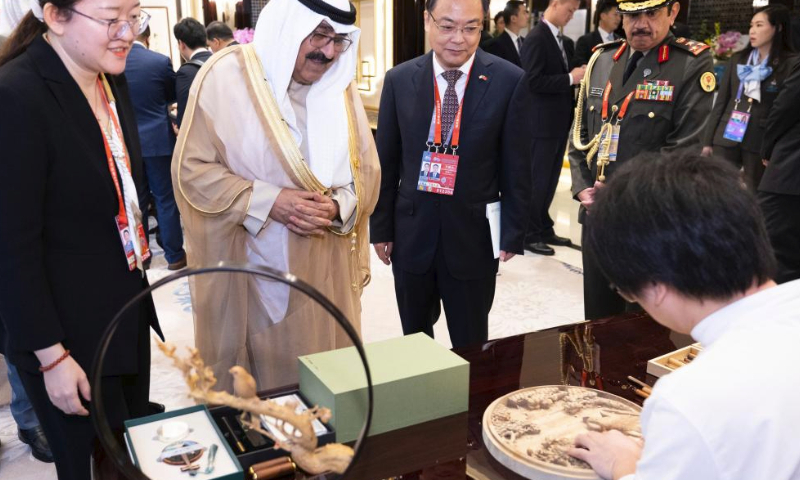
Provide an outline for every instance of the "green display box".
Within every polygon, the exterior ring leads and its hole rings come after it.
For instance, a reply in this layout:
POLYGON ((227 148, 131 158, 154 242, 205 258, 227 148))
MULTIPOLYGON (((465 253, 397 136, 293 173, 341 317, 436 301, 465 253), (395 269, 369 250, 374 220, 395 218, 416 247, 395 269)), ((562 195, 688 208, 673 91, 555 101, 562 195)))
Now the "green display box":
MULTIPOLYGON (((420 333, 366 345, 365 349, 374 387, 374 411, 369 435, 375 435, 459 413, 468 410, 469 384, 469 363, 424 334, 420 333)), ((352 347, 299 357, 300 392, 313 404, 329 408, 333 414, 331 424, 336 432, 336 441, 342 443, 356 440, 363 426, 367 408, 366 378, 356 349, 352 347)))

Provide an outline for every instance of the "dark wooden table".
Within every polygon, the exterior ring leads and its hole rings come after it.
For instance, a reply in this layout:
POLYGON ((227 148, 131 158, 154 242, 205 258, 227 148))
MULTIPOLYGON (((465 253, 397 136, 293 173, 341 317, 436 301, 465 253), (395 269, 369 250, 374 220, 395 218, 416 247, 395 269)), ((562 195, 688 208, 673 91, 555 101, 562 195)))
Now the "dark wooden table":
POLYGON ((351 478, 358 480, 386 479, 393 477, 427 480, 469 479, 473 480, 516 479, 523 478, 497 463, 485 449, 482 437, 482 416, 489 404, 499 397, 516 390, 533 386, 566 384, 600 388, 640 404, 644 400, 635 394, 627 376, 634 376, 652 385, 657 378, 645 374, 648 360, 693 343, 690 337, 672 332, 658 324, 645 314, 630 314, 605 320, 568 326, 492 341, 481 346, 454 350, 470 363, 470 395, 468 412, 368 438, 351 478))
MULTIPOLYGON (((522 478, 495 461, 484 447, 481 422, 484 411, 495 399, 516 390, 533 386, 568 384, 599 388, 641 404, 643 400, 635 394, 626 376, 632 375, 652 385, 656 379, 646 374, 647 360, 693 343, 690 337, 674 333, 659 325, 645 314, 638 313, 567 326, 491 341, 484 345, 454 350, 470 363, 470 394, 468 412, 378 435, 368 438, 352 471, 346 478, 354 480, 374 480, 394 478, 413 480, 486 480, 522 478)), ((109 473, 104 469, 101 479, 123 478, 109 473)), ((297 473, 295 480, 308 479, 303 474, 297 473)), ((102 452, 97 452, 95 459, 103 456, 102 452)))

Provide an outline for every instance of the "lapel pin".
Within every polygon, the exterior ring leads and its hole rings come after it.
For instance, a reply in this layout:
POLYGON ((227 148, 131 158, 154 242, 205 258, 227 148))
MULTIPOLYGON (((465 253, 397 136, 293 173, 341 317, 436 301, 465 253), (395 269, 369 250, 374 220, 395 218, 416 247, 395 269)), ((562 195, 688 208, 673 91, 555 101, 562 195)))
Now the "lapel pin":
POLYGON ((645 69, 643 73, 644 77, 648 77, 652 72, 652 70, 650 69, 645 69))
POLYGON ((488 77, 484 75, 480 75, 479 78, 479 80, 483 81, 487 81, 488 79, 488 77))

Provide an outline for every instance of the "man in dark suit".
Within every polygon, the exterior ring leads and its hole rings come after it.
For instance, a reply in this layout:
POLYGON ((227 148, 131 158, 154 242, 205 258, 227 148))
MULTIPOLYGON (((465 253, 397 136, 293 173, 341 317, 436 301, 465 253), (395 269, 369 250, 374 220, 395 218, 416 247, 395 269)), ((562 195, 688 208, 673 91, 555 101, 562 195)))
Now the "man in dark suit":
POLYGON ((621 15, 618 9, 616 0, 601 0, 597 3, 594 15, 594 22, 595 30, 582 36, 578 39, 575 51, 575 64, 580 66, 587 64, 592 54, 592 49, 597 45, 613 41, 618 38, 615 32, 619 27, 621 22, 621 15))
POLYGON ((523 1, 517 0, 511 0, 506 5, 503 14, 505 26, 504 32, 497 37, 494 42, 487 46, 485 50, 518 66, 522 66, 519 53, 525 37, 520 36, 521 29, 528 27, 530 15, 527 7, 523 1))
POLYGON ((758 188, 759 202, 765 217, 767 228, 778 262, 777 282, 783 283, 800 278, 800 64, 796 64, 784 83, 783 87, 774 103, 767 119, 762 147, 762 157, 767 166, 758 188))
POLYGON ((125 71, 136 116, 137 124, 142 146, 142 155, 150 190, 153 195, 158 218, 160 241, 170 270, 177 270, 186 266, 186 256, 183 246, 183 239, 179 214, 174 196, 171 178, 171 162, 175 140, 168 114, 169 105, 176 100, 175 77, 170 58, 148 49, 150 32, 149 26, 135 41, 127 60, 125 71))
POLYGON ((521 52, 522 63, 526 73, 526 79, 536 106, 531 129, 527 134, 533 138, 529 176, 532 176, 532 197, 526 241, 526 248, 535 253, 546 255, 555 255, 550 245, 570 245, 569 239, 554 235, 554 223, 549 214, 549 208, 554 197, 566 149, 568 133, 572 121, 573 109, 573 86, 578 84, 583 77, 585 68, 581 67, 568 70, 569 58, 564 47, 564 38, 558 30, 566 25, 580 5, 579 0, 550 0, 542 20, 527 37, 521 52))
POLYGON ((235 40, 232 29, 225 23, 218 21, 213 21, 206 28, 207 41, 208 47, 212 53, 216 53, 221 50, 229 46, 239 45, 239 43, 235 40))
MULTIPOLYGON (((524 231, 530 190, 527 162, 530 100, 522 70, 478 49, 481 22, 489 0, 426 0, 425 27, 433 51, 396 67, 387 73, 382 93, 376 142, 381 163, 382 175, 380 198, 371 219, 371 240, 382 262, 393 265, 396 293, 404 334, 424 332, 431 336, 443 302, 453 347, 485 342, 488 337, 488 315, 493 302, 499 260, 506 261, 523 252, 524 231), (447 153, 459 156, 454 189, 449 195, 434 193, 445 189, 444 181, 432 188, 429 182, 420 182, 419 173, 425 161, 430 161, 429 141, 436 144, 439 135, 447 153), (503 202, 499 220, 500 244, 493 247, 489 219, 496 210, 496 202, 503 202)), ((440 162, 452 167, 452 158, 436 158, 440 162)))
POLYGON ((207 48, 207 39, 205 29, 201 23, 192 18, 185 18, 174 26, 173 31, 178 43, 180 53, 185 62, 179 69, 176 76, 176 91, 178 108, 177 117, 178 126, 180 126, 186 107, 192 82, 203 63, 213 54, 207 48))

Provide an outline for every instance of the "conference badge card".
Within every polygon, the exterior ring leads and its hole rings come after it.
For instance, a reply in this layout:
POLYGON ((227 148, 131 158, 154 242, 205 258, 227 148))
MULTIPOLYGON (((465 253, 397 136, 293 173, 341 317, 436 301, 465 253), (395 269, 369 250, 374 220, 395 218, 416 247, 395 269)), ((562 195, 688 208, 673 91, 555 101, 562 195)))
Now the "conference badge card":
POLYGON ((418 190, 443 195, 453 195, 454 191, 457 173, 459 157, 456 155, 449 155, 441 153, 437 153, 425 152, 423 159, 418 186, 418 190))

